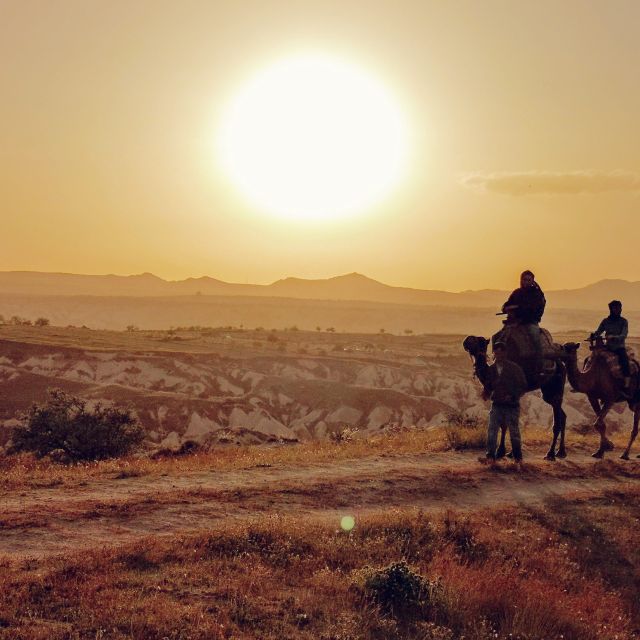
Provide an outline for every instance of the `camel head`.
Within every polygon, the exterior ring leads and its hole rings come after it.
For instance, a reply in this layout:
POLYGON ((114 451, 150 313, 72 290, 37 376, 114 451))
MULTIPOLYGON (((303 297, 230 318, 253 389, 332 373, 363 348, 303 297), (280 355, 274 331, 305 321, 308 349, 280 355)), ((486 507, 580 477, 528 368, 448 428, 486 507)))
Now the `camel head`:
POLYGON ((463 342, 463 348, 473 357, 480 355, 486 355, 487 350, 490 340, 480 336, 467 336, 463 342))
POLYGON ((568 342, 563 345, 564 353, 570 358, 574 357, 577 358, 577 352, 580 347, 580 343, 568 342))

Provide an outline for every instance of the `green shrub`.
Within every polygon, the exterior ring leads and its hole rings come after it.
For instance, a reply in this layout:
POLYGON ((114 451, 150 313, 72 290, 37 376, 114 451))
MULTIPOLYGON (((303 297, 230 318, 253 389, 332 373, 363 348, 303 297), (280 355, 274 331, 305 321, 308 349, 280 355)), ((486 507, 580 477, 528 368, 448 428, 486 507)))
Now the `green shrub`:
POLYGON ((142 442, 145 433, 129 409, 105 406, 99 403, 92 409, 88 409, 84 400, 57 389, 49 391, 49 400, 43 405, 34 404, 23 416, 22 423, 12 431, 13 452, 34 452, 39 458, 55 452, 58 459, 73 461, 106 459, 126 454, 142 442))
POLYGON ((439 582, 432 582, 417 573, 406 562, 400 561, 381 569, 365 568, 356 575, 356 587, 360 590, 366 601, 378 607, 381 613, 406 622, 412 620, 427 620, 432 618, 440 606, 442 598, 442 588, 439 582))

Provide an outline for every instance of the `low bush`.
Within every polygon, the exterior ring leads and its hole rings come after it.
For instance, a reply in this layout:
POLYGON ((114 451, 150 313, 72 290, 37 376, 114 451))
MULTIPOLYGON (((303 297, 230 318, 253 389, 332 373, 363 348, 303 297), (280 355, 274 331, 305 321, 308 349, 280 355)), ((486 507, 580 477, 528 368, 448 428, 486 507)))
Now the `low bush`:
POLYGON ((386 568, 377 569, 366 567, 355 574, 355 587, 359 590, 367 602, 378 607, 382 614, 406 622, 412 620, 427 620, 431 619, 440 605, 442 588, 438 582, 431 582, 415 571, 404 560, 390 564, 386 568))
POLYGON ((32 452, 41 457, 53 454, 56 461, 63 462, 90 460, 102 460, 127 454, 144 440, 144 432, 129 409, 103 405, 99 403, 92 409, 88 409, 85 401, 60 390, 52 390, 46 403, 42 405, 35 404, 23 415, 22 424, 14 428, 12 436, 12 452, 32 452))
POLYGON ((444 428, 447 441, 451 449, 455 450, 476 449, 483 449, 486 444, 486 436, 487 432, 485 423, 477 416, 468 414, 461 411, 455 411, 447 414, 447 422, 444 428))

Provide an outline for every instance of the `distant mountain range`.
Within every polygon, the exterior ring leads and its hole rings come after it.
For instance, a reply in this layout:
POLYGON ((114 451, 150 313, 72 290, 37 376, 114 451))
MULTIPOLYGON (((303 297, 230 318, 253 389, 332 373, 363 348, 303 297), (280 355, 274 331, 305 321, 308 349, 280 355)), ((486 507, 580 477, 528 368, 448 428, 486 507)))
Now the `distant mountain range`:
MULTIPOLYGON (((293 298, 297 299, 370 302, 389 304, 466 308, 490 308, 498 310, 508 295, 509 291, 490 289, 465 291, 457 293, 435 290, 425 290, 387 285, 357 273, 348 274, 326 279, 311 280, 290 277, 265 285, 227 283, 210 277, 192 278, 176 281, 168 281, 149 273, 128 276, 106 275, 90 275, 21 271, 0 272, 0 294, 26 296, 64 296, 131 297, 226 296, 293 298)), ((611 298, 620 298, 626 310, 640 310, 640 283, 617 279, 600 281, 582 288, 546 291, 548 305, 561 309, 598 310, 604 314, 611 298)))

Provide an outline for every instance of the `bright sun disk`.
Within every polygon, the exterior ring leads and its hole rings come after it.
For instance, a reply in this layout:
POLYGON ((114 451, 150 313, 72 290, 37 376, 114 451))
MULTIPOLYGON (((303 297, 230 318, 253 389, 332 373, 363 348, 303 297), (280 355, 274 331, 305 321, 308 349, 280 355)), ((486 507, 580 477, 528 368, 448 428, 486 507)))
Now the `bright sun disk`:
POLYGON ((223 114, 217 141, 218 160, 231 182, 250 204, 259 210, 282 217, 300 219, 323 219, 358 213, 384 199, 403 178, 407 165, 408 141, 405 117, 392 95, 382 83, 364 70, 344 60, 323 55, 308 54, 284 59, 253 76, 231 101, 223 114))

